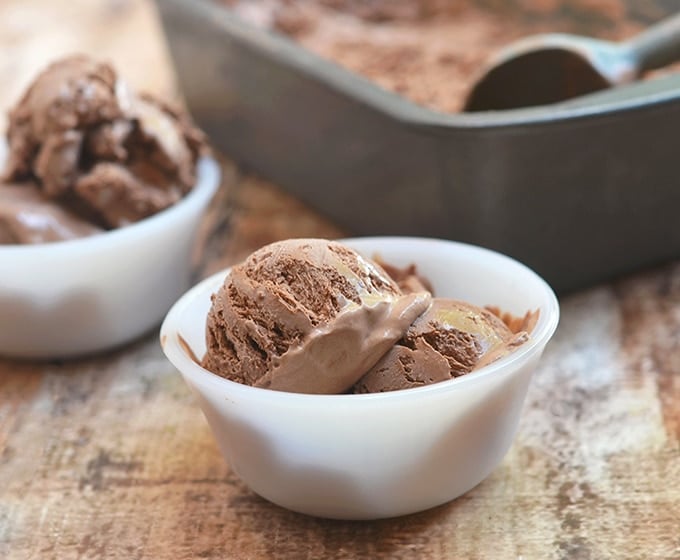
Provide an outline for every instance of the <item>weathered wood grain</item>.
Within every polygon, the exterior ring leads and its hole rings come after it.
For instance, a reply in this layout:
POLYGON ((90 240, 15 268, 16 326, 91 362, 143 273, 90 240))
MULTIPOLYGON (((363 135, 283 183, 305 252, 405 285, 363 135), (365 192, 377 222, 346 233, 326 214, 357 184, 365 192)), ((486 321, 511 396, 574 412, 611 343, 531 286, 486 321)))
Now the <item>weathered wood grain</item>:
MULTIPOLYGON (((515 444, 499 468, 474 490, 450 504, 417 515, 376 522, 338 522, 310 518, 282 510, 253 495, 222 460, 199 409, 176 371, 163 357, 154 333, 123 349, 102 356, 60 363, 25 363, 0 359, 0 558, 15 560, 236 558, 241 559, 392 558, 455 559, 680 559, 680 263, 671 263, 563 299, 561 323, 532 384, 515 444)), ((174 87, 149 3, 121 0, 64 2, 5 0, 0 5, 0 75, 7 86, 0 93, 0 107, 6 107, 46 57, 75 49, 101 53, 122 64, 135 85, 171 95, 174 87)), ((197 276, 233 263, 258 246, 280 237, 316 235, 334 237, 343 233, 268 183, 242 175, 225 161, 225 185, 204 227, 205 251, 197 257, 197 276)))

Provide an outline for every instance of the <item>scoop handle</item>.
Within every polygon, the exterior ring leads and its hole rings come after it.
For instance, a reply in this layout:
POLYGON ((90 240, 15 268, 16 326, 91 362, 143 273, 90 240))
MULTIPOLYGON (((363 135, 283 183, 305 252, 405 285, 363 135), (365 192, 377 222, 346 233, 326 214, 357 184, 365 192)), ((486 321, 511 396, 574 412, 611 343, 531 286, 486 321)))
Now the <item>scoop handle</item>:
POLYGON ((650 70, 660 68, 675 61, 680 60, 680 11, 674 15, 662 20, 636 36, 622 43, 628 50, 636 64, 638 75, 650 70))

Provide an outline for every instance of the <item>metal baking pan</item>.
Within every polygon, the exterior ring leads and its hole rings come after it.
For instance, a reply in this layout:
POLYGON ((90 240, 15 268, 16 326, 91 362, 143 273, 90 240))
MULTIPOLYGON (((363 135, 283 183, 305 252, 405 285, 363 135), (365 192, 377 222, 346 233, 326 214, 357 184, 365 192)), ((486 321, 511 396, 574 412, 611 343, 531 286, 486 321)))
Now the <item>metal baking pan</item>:
POLYGON ((646 266, 680 257, 680 166, 678 135, 680 128, 680 75, 676 74, 550 106, 488 113, 443 115, 423 108, 311 53, 282 36, 253 28, 211 0, 156 0, 180 84, 189 109, 220 150, 309 203, 355 235, 401 234, 440 237, 482 245, 511 255, 537 270, 560 292, 571 291, 646 266))

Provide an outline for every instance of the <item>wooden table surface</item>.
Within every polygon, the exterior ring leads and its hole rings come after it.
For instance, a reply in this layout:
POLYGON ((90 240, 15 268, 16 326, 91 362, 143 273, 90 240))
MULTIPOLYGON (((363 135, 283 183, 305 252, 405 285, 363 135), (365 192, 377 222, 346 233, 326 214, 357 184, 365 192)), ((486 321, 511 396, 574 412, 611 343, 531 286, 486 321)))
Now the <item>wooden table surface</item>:
MULTIPOLYGON (((562 322, 533 380, 515 443, 501 465, 483 483, 454 502, 417 515, 374 522, 338 522, 305 517, 271 505, 250 492, 221 458, 197 405, 178 374, 161 353, 155 333, 117 352, 77 361, 34 363, 0 360, 0 559, 187 559, 192 558, 289 559, 340 558, 680 559, 680 263, 673 262, 562 299, 562 322)), ((171 96, 175 95, 172 76, 152 6, 144 0, 1 0, 0 11, 0 106, 3 114, 38 69, 53 57, 82 50, 112 60, 136 87, 171 96)), ((210 221, 212 234, 197 274, 202 275, 239 259, 256 247, 278 238, 309 235, 334 237, 344 233, 272 186, 244 175, 226 162, 224 186, 210 221)))

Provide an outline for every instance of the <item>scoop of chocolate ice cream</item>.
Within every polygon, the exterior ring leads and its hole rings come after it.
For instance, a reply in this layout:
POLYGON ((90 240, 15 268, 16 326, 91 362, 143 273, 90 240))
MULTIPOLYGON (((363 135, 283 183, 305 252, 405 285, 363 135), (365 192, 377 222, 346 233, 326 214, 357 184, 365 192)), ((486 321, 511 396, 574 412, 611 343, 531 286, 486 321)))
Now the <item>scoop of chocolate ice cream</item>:
POLYGON ((429 305, 430 295, 426 292, 405 295, 379 266, 339 243, 316 239, 302 239, 274 243, 255 252, 243 263, 233 268, 213 300, 207 321, 207 351, 202 363, 206 369, 235 381, 259 387, 306 393, 340 393, 349 389, 406 331, 409 326, 429 305))
POLYGON ((139 220, 172 205, 191 189, 195 181, 196 162, 203 147, 203 135, 193 127, 186 115, 147 95, 137 95, 128 88, 111 66, 84 56, 71 56, 51 64, 34 81, 9 115, 8 141, 9 152, 5 173, 6 181, 34 181, 44 196, 106 228, 116 228, 139 220))
POLYGON ((55 204, 44 197, 34 183, 20 184, 0 184, 0 244, 17 244, 42 243, 67 240, 91 235, 103 231, 67 209, 55 204))
POLYGON ((418 387, 447 380, 466 374, 507 354, 527 340, 528 336, 526 332, 514 334, 503 321, 489 311, 467 303, 451 299, 434 298, 429 309, 414 322, 401 340, 390 349, 352 388, 355 393, 381 392, 418 387))
POLYGON ((84 134, 88 128, 121 118, 127 101, 124 88, 120 85, 111 66, 96 62, 84 56, 73 56, 52 64, 39 74, 9 115, 8 141, 10 149, 6 171, 8 179, 21 180, 34 176, 39 182, 47 195, 56 196, 63 193, 76 180, 84 134))

